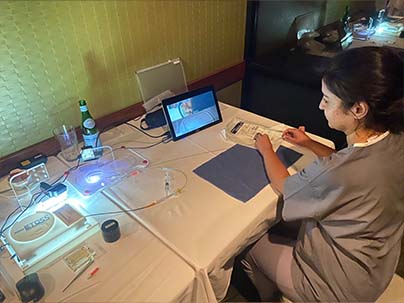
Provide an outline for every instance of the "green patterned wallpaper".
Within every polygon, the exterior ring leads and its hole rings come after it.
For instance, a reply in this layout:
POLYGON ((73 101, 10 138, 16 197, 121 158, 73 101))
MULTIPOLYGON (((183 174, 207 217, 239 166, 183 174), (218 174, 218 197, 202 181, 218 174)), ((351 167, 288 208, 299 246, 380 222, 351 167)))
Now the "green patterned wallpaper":
POLYGON ((328 24, 338 20, 341 19, 344 14, 346 5, 350 5, 351 0, 327 0, 326 5, 326 10, 324 24, 328 24))
POLYGON ((241 62, 243 58, 246 5, 246 0, 222 1, 152 1, 0 1, 0 157, 8 154, 52 136, 51 130, 62 123, 79 125, 80 115, 77 100, 85 98, 94 117, 100 117, 141 101, 133 71, 180 56, 183 61, 188 81, 202 77, 219 69, 241 62))

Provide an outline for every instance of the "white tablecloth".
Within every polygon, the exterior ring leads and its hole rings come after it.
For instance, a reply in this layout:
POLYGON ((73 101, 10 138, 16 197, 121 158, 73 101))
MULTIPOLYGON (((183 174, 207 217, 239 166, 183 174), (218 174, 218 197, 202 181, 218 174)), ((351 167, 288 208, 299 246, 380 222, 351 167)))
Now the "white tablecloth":
MULTIPOLYGON (((99 267, 99 271, 92 279, 88 280, 86 272, 64 292, 61 291, 75 275, 61 259, 43 269, 38 272, 41 281, 45 288, 45 300, 49 302, 59 301, 78 302, 110 302, 114 301, 127 302, 204 302, 208 301, 204 281, 197 278, 193 269, 159 239, 143 227, 125 212, 112 215, 104 215, 95 217, 99 223, 111 218, 116 219, 120 223, 121 237, 116 243, 106 243, 99 232, 87 240, 83 244, 89 247, 96 252, 95 263, 86 271, 89 272, 92 268, 99 267)), ((23 276, 22 272, 9 257, 8 252, 3 252, 0 256, 1 287, 6 294, 9 302, 16 300, 15 290, 13 290, 13 284, 23 276), (9 286, 4 285, 7 279, 9 286)), ((90 198, 81 200, 83 207, 90 213, 96 213, 119 210, 117 206, 102 194, 98 194, 90 198)), ((51 176, 59 176, 67 167, 56 158, 51 157, 47 165, 51 176)), ((12 199, 7 199, 3 195, 0 207, 2 216, 1 221, 16 204, 12 199)))
MULTIPOLYGON (((221 103, 224 122, 176 142, 161 144, 149 149, 139 150, 141 154, 150 160, 151 166, 147 169, 156 169, 162 167, 178 170, 187 177, 186 186, 180 194, 152 207, 133 213, 134 217, 147 229, 153 233, 175 251, 194 269, 201 279, 205 279, 206 290, 211 301, 216 297, 219 301, 225 296, 230 280, 234 256, 265 233, 275 220, 278 196, 268 185, 253 198, 246 203, 242 203, 193 173, 194 169, 235 144, 223 139, 221 131, 234 116, 272 127, 276 122, 221 103)), ((140 174, 125 180, 103 192, 123 208, 134 208, 143 206, 163 196, 163 179, 147 180, 147 174, 140 174)), ((103 142, 109 144, 116 144, 121 141, 129 145, 139 146, 140 140, 154 141, 134 130, 125 129, 120 130, 120 136, 103 142)), ((313 160, 314 155, 307 151, 292 147, 305 155, 290 170, 291 174, 313 160)), ((153 130, 153 134, 162 133, 163 129, 153 130)), ((289 143, 283 142, 284 146, 291 147, 289 143)))
POLYGON ((353 48, 369 46, 384 46, 393 47, 401 49, 404 49, 404 38, 401 38, 396 36, 390 35, 386 35, 382 33, 378 34, 376 34, 372 36, 370 36, 369 40, 361 41, 363 40, 356 40, 354 39, 350 47, 348 48, 353 48))

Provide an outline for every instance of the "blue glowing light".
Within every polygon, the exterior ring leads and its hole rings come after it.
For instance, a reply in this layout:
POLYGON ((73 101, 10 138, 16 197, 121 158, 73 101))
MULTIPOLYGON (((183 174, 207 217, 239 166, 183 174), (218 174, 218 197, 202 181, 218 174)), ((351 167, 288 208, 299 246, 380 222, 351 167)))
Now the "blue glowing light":
POLYGON ((99 175, 91 175, 86 178, 87 183, 93 184, 99 182, 101 178, 100 177, 99 175))

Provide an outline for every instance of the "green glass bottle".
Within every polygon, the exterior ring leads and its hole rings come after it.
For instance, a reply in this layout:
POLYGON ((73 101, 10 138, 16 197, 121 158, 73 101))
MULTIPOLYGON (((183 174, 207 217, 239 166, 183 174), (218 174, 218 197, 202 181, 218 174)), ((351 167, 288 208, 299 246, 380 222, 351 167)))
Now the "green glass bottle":
POLYGON ((345 7, 345 11, 343 17, 341 18, 341 22, 342 22, 345 33, 349 33, 350 31, 350 29, 349 22, 351 18, 350 15, 350 9, 349 5, 346 5, 345 7))
POLYGON ((84 146, 90 147, 97 147, 102 145, 99 136, 99 131, 94 120, 88 110, 87 105, 85 100, 80 100, 79 102, 82 119, 81 124, 82 133, 84 142, 84 146))

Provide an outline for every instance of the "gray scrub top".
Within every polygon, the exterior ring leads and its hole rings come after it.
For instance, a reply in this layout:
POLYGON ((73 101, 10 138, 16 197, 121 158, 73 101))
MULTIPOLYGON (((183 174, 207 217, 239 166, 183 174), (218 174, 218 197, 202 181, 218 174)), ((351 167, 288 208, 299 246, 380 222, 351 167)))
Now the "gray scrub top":
POLYGON ((380 140, 366 146, 350 146, 328 157, 319 158, 301 172, 287 178, 284 188, 284 205, 282 213, 284 221, 303 220, 294 251, 294 258, 292 264, 293 283, 302 301, 335 301, 350 302, 357 301, 368 302, 376 300, 383 292, 392 278, 399 259, 404 226, 404 134, 398 135, 389 134, 380 140))

